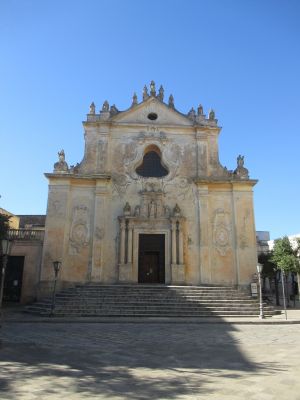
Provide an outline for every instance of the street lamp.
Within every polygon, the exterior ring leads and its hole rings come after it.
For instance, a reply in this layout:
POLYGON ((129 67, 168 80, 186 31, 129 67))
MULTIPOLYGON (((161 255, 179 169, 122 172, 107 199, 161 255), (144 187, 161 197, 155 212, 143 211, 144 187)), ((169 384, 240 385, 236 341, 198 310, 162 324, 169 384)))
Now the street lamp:
POLYGON ((8 257, 11 251, 12 241, 9 239, 6 238, 1 240, 2 254, 3 258, 2 259, 1 280, 0 293, 0 310, 2 307, 3 296, 4 286, 5 275, 8 259, 8 257))
POLYGON ((55 276, 54 280, 53 289, 52 300, 50 316, 53 316, 54 314, 55 306, 55 302, 56 286, 58 274, 61 267, 61 262, 59 261, 53 261, 53 267, 55 276))
POLYGON ((282 288, 283 296, 283 303, 285 315, 285 319, 287 320, 287 314, 286 303, 285 286, 285 272, 282 268, 281 273, 282 288))
POLYGON ((261 282, 262 282, 261 276, 263 268, 263 265, 259 263, 257 265, 257 269, 259 281, 259 285, 260 301, 260 311, 259 318, 262 319, 264 318, 263 308, 262 293, 262 286, 261 282))

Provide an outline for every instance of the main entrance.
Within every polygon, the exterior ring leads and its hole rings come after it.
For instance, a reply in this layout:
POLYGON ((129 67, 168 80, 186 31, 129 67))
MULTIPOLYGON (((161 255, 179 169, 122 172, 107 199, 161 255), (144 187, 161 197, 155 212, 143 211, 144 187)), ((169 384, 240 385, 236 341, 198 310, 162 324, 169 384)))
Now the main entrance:
POLYGON ((138 283, 165 283, 165 234, 139 234, 139 250, 138 273, 138 283))

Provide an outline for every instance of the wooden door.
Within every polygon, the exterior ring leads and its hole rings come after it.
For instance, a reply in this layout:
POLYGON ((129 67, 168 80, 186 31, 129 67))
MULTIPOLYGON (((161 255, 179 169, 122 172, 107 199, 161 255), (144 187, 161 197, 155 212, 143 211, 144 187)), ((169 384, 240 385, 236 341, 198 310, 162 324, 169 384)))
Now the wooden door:
POLYGON ((139 238, 139 260, 138 283, 165 283, 165 266, 164 243, 164 235, 159 234, 155 235, 149 234, 141 234, 139 238))

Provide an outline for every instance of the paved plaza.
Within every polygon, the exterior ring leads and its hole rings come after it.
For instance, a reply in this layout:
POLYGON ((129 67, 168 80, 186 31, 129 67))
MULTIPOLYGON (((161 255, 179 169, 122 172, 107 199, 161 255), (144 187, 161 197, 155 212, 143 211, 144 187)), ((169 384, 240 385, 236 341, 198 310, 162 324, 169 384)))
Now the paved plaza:
POLYGON ((43 399, 217 399, 295 400, 300 399, 300 360, 299 325, 256 325, 169 323, 69 323, 9 322, 2 325, 2 340, 0 352, 0 372, 1 400, 12 399, 28 400, 43 399))

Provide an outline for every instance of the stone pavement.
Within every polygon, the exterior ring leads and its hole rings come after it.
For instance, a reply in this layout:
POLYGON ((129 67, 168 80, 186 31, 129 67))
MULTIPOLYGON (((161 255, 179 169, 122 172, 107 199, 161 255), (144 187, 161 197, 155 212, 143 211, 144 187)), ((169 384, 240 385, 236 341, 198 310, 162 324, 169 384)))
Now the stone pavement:
POLYGON ((129 399, 133 400, 160 399, 177 399, 234 400, 238 399, 257 400, 300 400, 300 361, 299 324, 236 324, 228 322, 220 324, 210 323, 120 323, 116 321, 112 323, 49 322, 7 321, 2 324, 1 333, 2 339, 0 351, 0 400, 69 399, 73 400, 90 399, 129 399))

